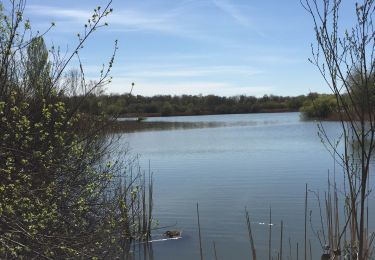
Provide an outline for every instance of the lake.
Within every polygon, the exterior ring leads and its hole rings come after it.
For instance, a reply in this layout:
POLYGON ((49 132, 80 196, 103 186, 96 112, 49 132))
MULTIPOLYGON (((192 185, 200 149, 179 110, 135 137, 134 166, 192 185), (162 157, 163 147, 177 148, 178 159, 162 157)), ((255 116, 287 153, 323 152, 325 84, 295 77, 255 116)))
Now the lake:
MULTIPOLYGON (((150 118, 146 121, 166 126, 148 130, 121 134, 121 140, 128 145, 133 154, 140 154, 140 163, 147 171, 149 162, 154 178, 154 216, 158 221, 160 227, 174 225, 171 229, 183 229, 183 239, 152 243, 154 259, 199 259, 199 248, 196 203, 199 203, 203 251, 205 259, 214 259, 213 241, 215 241, 218 259, 249 259, 251 254, 244 211, 246 206, 251 217, 258 259, 268 259, 268 224, 270 207, 272 211, 272 250, 274 257, 279 249, 280 221, 284 221, 284 255, 289 254, 289 239, 290 237, 294 258, 296 254, 296 244, 299 243, 299 254, 302 260, 304 249, 304 215, 305 183, 311 190, 320 191, 322 198, 327 187, 328 171, 335 172, 337 181, 342 182, 342 173, 317 135, 317 121, 300 121, 300 113, 273 113, 271 114, 250 114, 150 118)), ((316 200, 310 192, 308 202, 314 225, 320 216, 316 200)), ((338 138, 340 133, 340 125, 335 122, 324 122, 329 137, 338 138)), ((322 251, 316 238, 309 229, 314 260, 320 258, 322 251)), ((167 229, 154 230, 154 235, 158 236, 167 229)))

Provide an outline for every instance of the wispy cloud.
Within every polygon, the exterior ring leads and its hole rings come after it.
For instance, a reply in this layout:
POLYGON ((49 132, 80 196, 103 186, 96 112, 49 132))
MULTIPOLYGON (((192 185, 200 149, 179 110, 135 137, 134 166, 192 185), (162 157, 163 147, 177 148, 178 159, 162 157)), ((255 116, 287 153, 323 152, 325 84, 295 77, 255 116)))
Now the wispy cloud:
POLYGON ((112 24, 119 27, 115 28, 119 30, 138 31, 154 31, 168 33, 180 33, 181 29, 180 25, 174 22, 174 17, 170 14, 153 14, 131 10, 121 11, 110 16, 108 20, 112 24))
POLYGON ((248 17, 243 14, 237 6, 230 2, 226 0, 212 0, 212 2, 213 4, 224 12, 231 16, 237 23, 243 26, 249 27, 251 26, 252 28, 252 24, 248 18, 248 17))
POLYGON ((238 3, 237 1, 223 0, 211 0, 214 5, 223 12, 229 16, 239 25, 251 30, 253 32, 260 36, 265 37, 266 35, 262 30, 259 23, 254 22, 254 17, 257 17, 255 16, 253 11, 252 13, 251 10, 250 6, 246 5, 246 6, 242 4, 240 7, 238 4, 234 4, 234 2, 238 3), (250 18, 250 11, 252 16, 251 17, 253 18, 250 18), (244 12, 246 11, 247 13, 244 12))
POLYGON ((28 5, 27 8, 27 12, 38 16, 56 17, 59 18, 72 19, 77 21, 87 20, 92 14, 88 11, 77 9, 56 8, 56 7, 41 5, 28 5))
MULTIPOLYGON (((125 9, 117 9, 105 19, 110 24, 109 31, 118 32, 147 32, 167 34, 181 38, 185 38, 199 41, 225 44, 226 45, 232 43, 232 39, 224 36, 227 32, 221 31, 222 35, 218 35, 212 32, 214 24, 204 22, 208 20, 202 16, 202 9, 212 8, 212 2, 225 14, 229 14, 237 23, 248 28, 259 34, 258 30, 250 21, 247 16, 243 15, 238 7, 225 0, 208 0, 214 2, 198 1, 185 1, 168 8, 164 7, 157 7, 153 9, 149 7, 132 6, 125 9)), ((57 30, 67 32, 76 32, 78 27, 83 25, 92 14, 91 12, 81 8, 63 8, 50 5, 28 5, 27 12, 38 18, 38 20, 45 18, 57 20, 57 30)))
MULTIPOLYGON (((173 10, 166 13, 152 13, 144 11, 133 10, 129 9, 130 10, 118 10, 106 18, 106 22, 111 24, 111 30, 118 31, 152 31, 176 34, 180 34, 183 30, 181 24, 177 23, 175 18, 182 14, 180 14, 173 10)), ((82 9, 66 8, 57 8, 52 6, 42 5, 29 5, 27 11, 33 15, 41 17, 41 16, 54 18, 64 22, 75 23, 83 25, 92 14, 88 11, 82 9)))

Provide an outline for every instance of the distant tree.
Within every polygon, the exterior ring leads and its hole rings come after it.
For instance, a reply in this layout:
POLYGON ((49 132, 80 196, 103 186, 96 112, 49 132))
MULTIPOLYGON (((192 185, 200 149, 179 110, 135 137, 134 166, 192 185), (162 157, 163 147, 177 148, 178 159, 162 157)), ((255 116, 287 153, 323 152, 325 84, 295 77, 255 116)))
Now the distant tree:
POLYGON ((366 75, 361 75, 361 71, 354 71, 348 75, 347 81, 350 88, 347 99, 349 99, 347 103, 351 103, 352 108, 359 108, 364 113, 367 118, 373 113, 375 113, 375 71, 371 75, 367 75, 368 78, 367 85, 364 85, 361 78, 366 77, 366 75))
POLYGON ((293 111, 298 111, 302 106, 306 99, 306 96, 302 95, 296 97, 292 97, 286 101, 286 105, 288 108, 289 109, 293 111))
POLYGON ((320 95, 315 98, 311 100, 306 100, 303 104, 303 106, 299 109, 302 113, 303 118, 308 119, 326 119, 332 115, 338 113, 338 108, 337 101, 334 95, 326 95, 322 94, 324 95, 320 95))
MULTIPOLYGON (((25 85, 29 88, 25 91, 28 92, 30 90, 37 91, 33 96, 38 96, 43 98, 47 96, 50 89, 51 81, 52 81, 51 74, 51 64, 48 58, 48 51, 43 38, 44 37, 38 36, 33 38, 27 48, 27 57, 26 66, 27 78, 27 82, 25 85)), ((27 93, 25 94, 31 94, 27 93)))
POLYGON ((161 112, 161 113, 163 116, 167 116, 171 115, 173 111, 173 107, 172 106, 169 102, 165 102, 163 105, 161 112))

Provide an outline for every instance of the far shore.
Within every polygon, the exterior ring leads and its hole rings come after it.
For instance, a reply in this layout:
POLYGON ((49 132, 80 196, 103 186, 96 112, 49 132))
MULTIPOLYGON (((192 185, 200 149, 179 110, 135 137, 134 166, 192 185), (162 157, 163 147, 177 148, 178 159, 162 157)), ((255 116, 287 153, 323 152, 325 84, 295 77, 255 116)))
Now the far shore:
MULTIPOLYGON (((180 112, 176 113, 165 114, 161 113, 129 113, 117 116, 119 117, 117 118, 141 118, 158 117, 162 117, 181 116, 190 116, 211 115, 222 115, 239 114, 237 113, 217 113, 207 112, 195 113, 183 112, 180 112)), ((247 114, 266 113, 274 113, 295 112, 299 112, 295 110, 285 109, 263 109, 261 110, 256 112, 250 113, 239 113, 242 114, 247 114)))

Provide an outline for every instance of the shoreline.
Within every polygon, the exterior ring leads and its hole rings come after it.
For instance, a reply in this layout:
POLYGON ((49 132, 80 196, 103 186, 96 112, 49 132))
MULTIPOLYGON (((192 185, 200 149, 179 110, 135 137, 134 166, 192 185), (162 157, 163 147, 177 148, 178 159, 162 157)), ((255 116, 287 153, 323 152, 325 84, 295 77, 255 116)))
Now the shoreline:
POLYGON ((185 116, 196 116, 217 115, 224 115, 245 114, 253 114, 274 113, 282 113, 295 112, 299 112, 298 110, 282 109, 263 109, 261 110, 256 112, 236 113, 214 113, 210 112, 194 113, 183 112, 177 113, 172 113, 167 115, 160 113, 130 113, 119 115, 118 118, 135 118, 164 117, 185 116))

